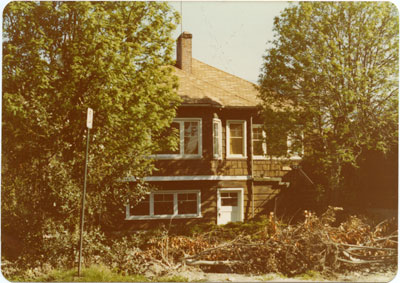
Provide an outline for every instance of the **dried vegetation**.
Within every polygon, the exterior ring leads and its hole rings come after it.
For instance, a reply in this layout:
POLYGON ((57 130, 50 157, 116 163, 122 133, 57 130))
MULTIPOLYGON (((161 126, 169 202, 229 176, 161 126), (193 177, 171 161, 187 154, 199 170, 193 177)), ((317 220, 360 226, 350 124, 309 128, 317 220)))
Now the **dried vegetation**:
POLYGON ((293 276, 312 270, 327 274, 338 272, 350 271, 365 268, 380 270, 397 266, 397 226, 394 220, 384 221, 375 226, 368 225, 367 221, 352 215, 344 222, 339 225, 332 225, 336 222, 335 214, 340 208, 330 207, 320 218, 311 212, 304 211, 305 221, 292 225, 286 225, 271 214, 264 227, 253 233, 246 233, 244 229, 229 241, 226 236, 227 229, 216 228, 210 231, 190 236, 171 236, 166 232, 159 236, 149 240, 143 252, 167 269, 176 269, 184 265, 196 265, 205 268, 216 266, 228 268, 230 272, 241 273, 264 274, 272 272, 278 272, 288 276, 293 276))

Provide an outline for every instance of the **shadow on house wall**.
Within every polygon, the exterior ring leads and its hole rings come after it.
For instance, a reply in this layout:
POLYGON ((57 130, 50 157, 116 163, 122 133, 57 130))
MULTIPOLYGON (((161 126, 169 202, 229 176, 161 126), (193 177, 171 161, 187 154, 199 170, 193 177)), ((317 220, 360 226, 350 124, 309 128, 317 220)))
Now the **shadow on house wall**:
POLYGON ((349 213, 370 215, 379 218, 384 218, 397 217, 398 209, 398 151, 397 148, 385 156, 380 152, 370 151, 366 153, 360 163, 359 168, 349 167, 344 169, 345 182, 343 190, 338 193, 337 203, 333 203, 329 200, 324 198, 320 193, 317 185, 326 182, 312 175, 314 168, 303 162, 299 164, 299 168, 294 167, 294 169, 286 173, 283 177, 283 182, 289 182, 291 186, 279 186, 279 192, 273 195, 263 203, 260 209, 260 215, 267 215, 273 210, 278 217, 301 217, 304 210, 309 210, 314 211, 318 214, 324 212, 328 205, 341 206, 349 213))

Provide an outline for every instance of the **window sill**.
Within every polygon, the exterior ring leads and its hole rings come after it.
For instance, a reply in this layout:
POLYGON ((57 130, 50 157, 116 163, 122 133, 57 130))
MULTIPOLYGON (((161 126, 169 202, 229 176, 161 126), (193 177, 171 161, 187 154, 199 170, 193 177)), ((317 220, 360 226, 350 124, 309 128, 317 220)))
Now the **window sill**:
POLYGON ((150 216, 146 215, 142 216, 130 216, 125 218, 125 220, 148 220, 173 219, 179 219, 198 218, 202 218, 202 215, 197 215, 191 214, 189 215, 158 215, 150 216))
POLYGON ((253 160, 268 160, 269 158, 265 156, 253 156, 253 160))
POLYGON ((288 158, 291 160, 302 160, 302 157, 298 156, 293 156, 288 158))
POLYGON ((253 156, 253 160, 302 160, 302 157, 298 156, 286 157, 280 157, 272 156, 274 157, 266 156, 261 156, 263 157, 259 156, 253 156))
POLYGON ((249 157, 245 156, 227 156, 226 159, 229 160, 245 160, 249 157))

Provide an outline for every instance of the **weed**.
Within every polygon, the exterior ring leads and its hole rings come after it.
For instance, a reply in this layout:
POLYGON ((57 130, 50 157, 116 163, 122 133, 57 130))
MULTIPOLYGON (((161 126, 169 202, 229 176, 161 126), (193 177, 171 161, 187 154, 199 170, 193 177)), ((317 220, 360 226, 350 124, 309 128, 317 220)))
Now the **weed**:
POLYGON ((268 274, 266 274, 260 277, 261 280, 264 281, 275 281, 279 279, 286 279, 287 277, 281 273, 277 272, 276 273, 268 274))
POLYGON ((271 275, 265 275, 260 278, 262 281, 270 281, 275 280, 275 276, 271 275))
POLYGON ((306 280, 319 281, 323 279, 323 277, 320 273, 320 272, 313 270, 308 270, 304 273, 296 277, 303 280, 306 280))
POLYGON ((155 279, 155 282, 189 282, 189 280, 185 277, 183 277, 179 275, 173 275, 175 276, 167 277, 160 277, 155 279))

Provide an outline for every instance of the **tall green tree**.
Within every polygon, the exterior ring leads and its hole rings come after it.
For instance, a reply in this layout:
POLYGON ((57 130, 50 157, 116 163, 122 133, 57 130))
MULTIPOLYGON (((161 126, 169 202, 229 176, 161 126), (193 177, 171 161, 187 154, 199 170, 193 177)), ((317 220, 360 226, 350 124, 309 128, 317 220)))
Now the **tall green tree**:
POLYGON ((176 93, 177 81, 171 70, 173 43, 171 36, 179 17, 166 3, 153 2, 10 2, 4 10, 3 25, 3 41, 2 160, 2 231, 18 236, 33 248, 36 244, 40 244, 49 222, 58 223, 60 230, 73 231, 79 222, 80 202, 83 180, 86 133, 86 113, 88 106, 94 110, 94 125, 91 132, 87 203, 87 224, 95 224, 100 219, 105 222, 110 206, 122 208, 125 202, 139 197, 148 189, 146 184, 139 182, 134 186, 120 180, 128 176, 142 177, 151 174, 153 169, 152 160, 146 157, 160 148, 161 143, 149 137, 160 133, 171 123, 180 100, 176 93))
POLYGON ((360 159, 367 150, 376 150, 386 153, 392 148, 397 146, 398 133, 399 15, 395 5, 387 2, 301 2, 285 9, 279 17, 275 18, 274 25, 275 39, 271 42, 264 58, 264 63, 259 82, 268 143, 273 148, 278 148, 283 133, 293 136, 298 150, 302 141, 305 151, 304 160, 313 164, 314 175, 325 176, 325 189, 332 193, 343 187, 343 168, 347 166, 358 166, 360 159))

